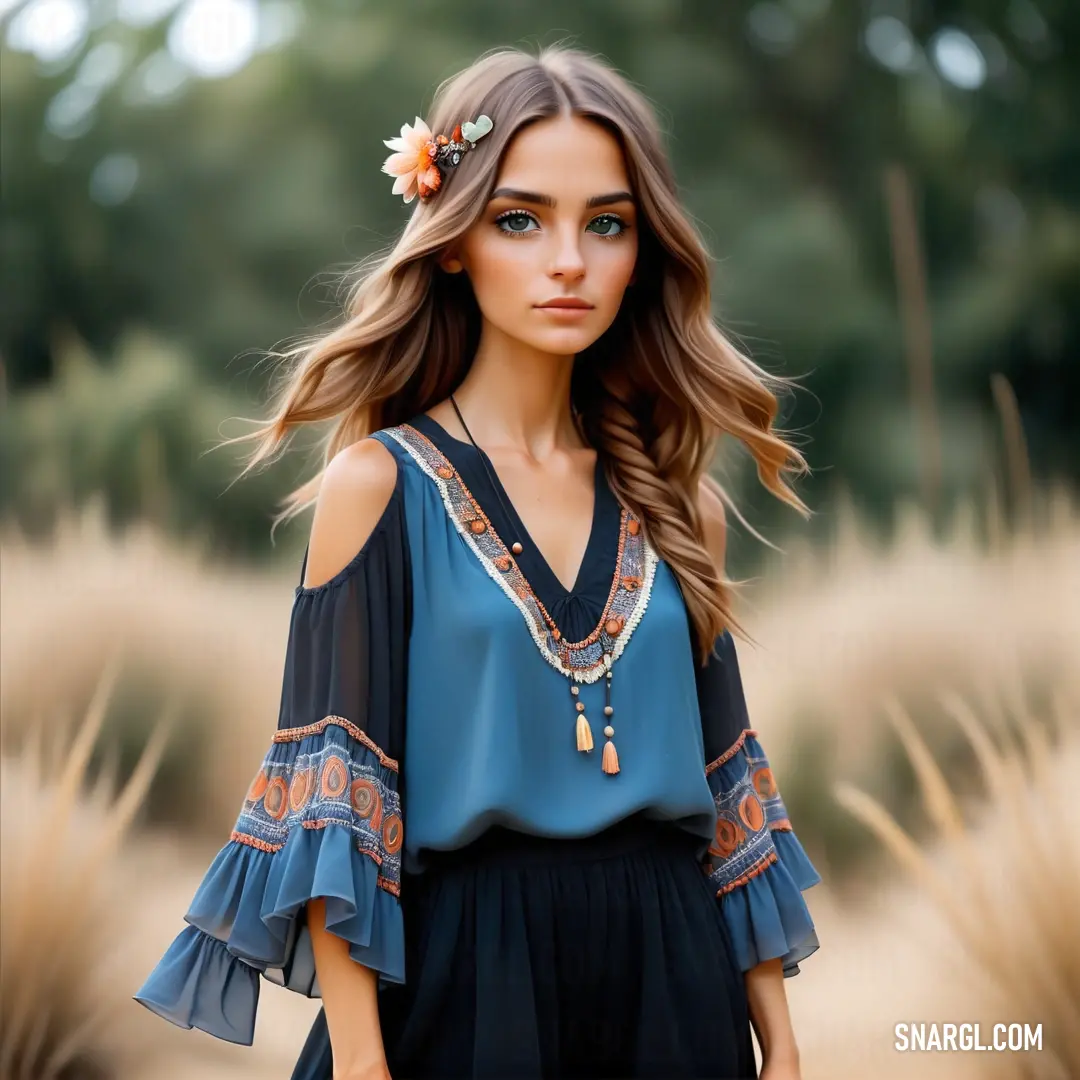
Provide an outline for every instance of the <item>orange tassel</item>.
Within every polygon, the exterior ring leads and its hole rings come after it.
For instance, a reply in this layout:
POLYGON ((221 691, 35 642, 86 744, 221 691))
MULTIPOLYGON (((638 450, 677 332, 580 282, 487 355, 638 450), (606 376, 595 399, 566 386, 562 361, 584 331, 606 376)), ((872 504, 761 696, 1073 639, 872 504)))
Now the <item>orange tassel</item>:
POLYGON ((610 775, 620 772, 617 752, 614 743, 609 740, 604 746, 602 762, 602 768, 605 773, 610 775))
POLYGON ((576 739, 578 751, 591 751, 593 748, 593 738, 590 725, 584 713, 578 715, 576 729, 576 739))

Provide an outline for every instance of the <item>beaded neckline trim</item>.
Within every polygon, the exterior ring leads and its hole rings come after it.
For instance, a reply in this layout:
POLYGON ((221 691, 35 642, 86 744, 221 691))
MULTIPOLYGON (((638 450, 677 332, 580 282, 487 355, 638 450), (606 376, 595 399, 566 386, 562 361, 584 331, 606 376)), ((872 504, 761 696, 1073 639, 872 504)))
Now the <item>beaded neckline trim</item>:
POLYGON ((533 639, 545 660, 559 672, 581 683, 592 683, 601 678, 623 651, 648 606, 659 557, 645 539, 638 517, 622 507, 616 569, 603 612, 595 629, 579 643, 566 641, 480 506, 448 459, 428 437, 408 423, 382 429, 407 451, 420 468, 436 484, 449 517, 490 576, 521 612, 533 639))

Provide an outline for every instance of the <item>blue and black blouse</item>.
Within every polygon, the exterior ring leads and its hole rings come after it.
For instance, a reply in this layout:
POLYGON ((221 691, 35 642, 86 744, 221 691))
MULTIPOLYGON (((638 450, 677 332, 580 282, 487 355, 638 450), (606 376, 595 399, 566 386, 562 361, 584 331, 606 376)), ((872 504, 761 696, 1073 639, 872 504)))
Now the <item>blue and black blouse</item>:
POLYGON ((598 457, 593 519, 585 556, 572 589, 564 587, 529 536, 490 463, 490 480, 476 447, 455 438, 426 413, 374 433, 399 464, 395 489, 371 535, 347 566, 321 586, 295 589, 277 729, 245 796, 235 827, 204 877, 180 932, 135 998, 172 1022, 239 1043, 252 1042, 261 976, 312 997, 320 994, 303 908, 310 898, 326 897, 326 927, 348 941, 353 959, 378 971, 380 987, 406 980, 401 891, 425 866, 425 852, 460 849, 494 824, 551 837, 587 836, 634 814, 669 821, 699 838, 698 857, 717 894, 741 970, 778 956, 788 976, 819 946, 802 891, 821 880, 794 833, 758 735, 750 726, 733 638, 722 633, 705 668, 697 665, 694 633, 676 577, 648 543, 636 517, 617 502, 598 457), (589 717, 596 749, 579 750, 577 718, 589 717), (601 768, 602 744, 617 744, 617 772, 601 768), (521 554, 510 553, 511 537, 523 541, 521 554))

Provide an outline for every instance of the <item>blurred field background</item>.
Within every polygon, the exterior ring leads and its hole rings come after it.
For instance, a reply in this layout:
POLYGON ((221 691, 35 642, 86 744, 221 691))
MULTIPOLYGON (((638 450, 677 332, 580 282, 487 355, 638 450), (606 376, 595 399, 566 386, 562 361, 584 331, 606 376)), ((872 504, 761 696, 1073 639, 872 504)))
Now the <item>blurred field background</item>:
POLYGON ((1080 127, 1080 8, 1063 0, 730 0, 595 0, 591 3, 404 0, 0 0, 3 306, 0 525, 0 1078, 287 1077, 318 1005, 264 984, 256 1046, 242 1049, 169 1026, 129 1000, 175 932, 200 876, 227 833, 275 723, 288 613, 309 521, 268 532, 277 498, 317 466, 307 447, 233 487, 240 458, 213 445, 259 412, 274 371, 261 352, 334 322, 337 272, 389 242, 407 214, 380 170, 384 139, 427 108, 435 84, 492 45, 570 41, 609 57, 658 103, 685 199, 717 258, 716 313, 761 364, 802 381, 783 416, 816 470, 799 490, 817 514, 808 525, 760 496, 744 457, 728 447, 716 467, 751 522, 782 550, 770 551, 732 521, 729 574, 744 581, 744 618, 758 645, 740 647, 750 705, 800 836, 827 880, 807 894, 823 947, 787 985, 808 1080, 1080 1077, 1080 811, 1074 795, 1080 773, 1080 366, 1080 127), (1043 1023, 1041 1054, 898 1054, 892 1047, 896 1022, 1043 1023))

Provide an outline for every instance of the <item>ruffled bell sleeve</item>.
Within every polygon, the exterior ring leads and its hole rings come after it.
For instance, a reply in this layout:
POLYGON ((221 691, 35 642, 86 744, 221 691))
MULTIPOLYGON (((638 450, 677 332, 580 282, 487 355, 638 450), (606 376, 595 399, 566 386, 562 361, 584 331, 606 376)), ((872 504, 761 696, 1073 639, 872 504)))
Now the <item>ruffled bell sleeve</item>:
POLYGON ((252 1044, 261 976, 310 997, 320 996, 305 906, 312 898, 325 897, 327 929, 348 942, 353 960, 378 971, 379 986, 404 983, 404 939, 400 897, 403 820, 401 765, 404 751, 406 667, 411 591, 401 475, 394 493, 371 535, 351 562, 328 582, 311 588, 295 587, 277 730, 243 800, 235 826, 204 877, 184 918, 187 923, 134 997, 170 1022, 240 1044, 252 1044))
POLYGON ((708 664, 697 668, 698 699, 701 708, 707 779, 717 808, 715 841, 709 846, 705 868, 718 897, 739 966, 744 971, 770 958, 781 957, 785 977, 799 973, 799 963, 820 947, 803 892, 821 880, 793 830, 774 775, 757 733, 750 725, 734 640, 727 630, 716 639, 708 664))

